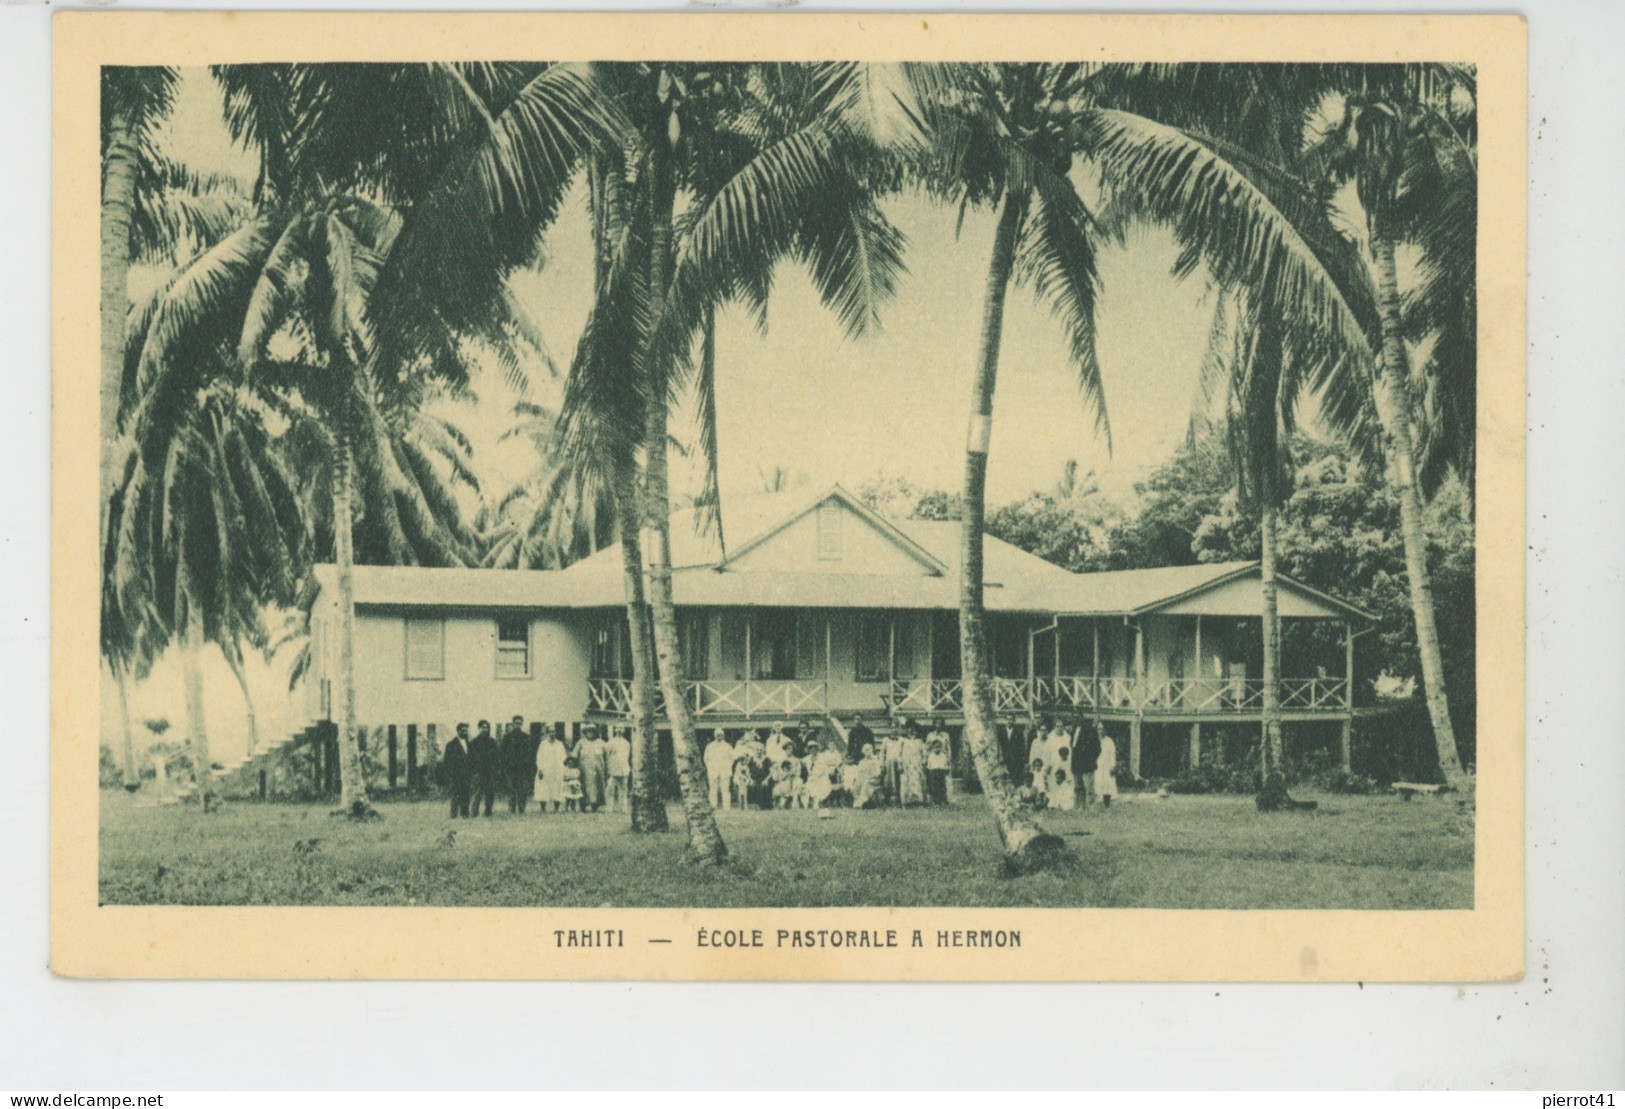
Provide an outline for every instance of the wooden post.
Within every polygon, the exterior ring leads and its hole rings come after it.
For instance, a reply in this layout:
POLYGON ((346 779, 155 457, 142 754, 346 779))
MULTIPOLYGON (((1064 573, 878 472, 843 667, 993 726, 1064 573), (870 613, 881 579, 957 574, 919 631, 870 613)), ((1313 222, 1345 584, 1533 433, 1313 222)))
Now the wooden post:
POLYGON ((418 753, 418 727, 415 723, 411 723, 406 726, 406 744, 407 782, 409 791, 415 789, 422 785, 418 753))
POLYGON ((1195 675, 1197 682, 1193 688, 1200 705, 1202 697, 1202 682, 1205 677, 1203 665, 1202 636, 1202 614, 1197 614, 1195 618, 1195 675))
POLYGON ((326 789, 329 794, 339 792, 340 788, 340 740, 337 723, 329 725, 327 732, 327 784, 326 789))
POLYGON ((392 791, 397 788, 399 767, 397 726, 392 724, 387 726, 387 751, 388 783, 389 787, 392 791))
POLYGON ((1354 658, 1354 640, 1351 622, 1345 620, 1345 680, 1344 703, 1345 708, 1352 714, 1353 706, 1354 658))
POLYGON ((268 778, 266 768, 262 766, 258 772, 258 796, 261 801, 266 801, 268 794, 268 778))
POLYGON ((1131 773, 1137 780, 1140 776, 1142 745, 1142 720, 1137 713, 1130 722, 1130 745, 1129 760, 1131 773))
POLYGON ((832 635, 830 614, 826 612, 825 623, 825 676, 824 709, 827 713, 833 711, 830 696, 833 672, 832 659, 832 635))
POLYGON ((745 674, 744 708, 747 717, 750 713, 751 699, 751 690, 754 668, 752 627, 753 623, 752 615, 747 611, 745 618, 745 674))
POLYGON ((1098 726, 1100 705, 1099 670, 1100 640, 1098 619, 1092 619, 1091 624, 1093 653, 1092 657, 1091 676, 1092 697, 1094 704, 1096 721, 1098 726))
POLYGON ((1340 755, 1342 768, 1346 773, 1352 771, 1352 733, 1354 674, 1354 639, 1351 621, 1345 620, 1345 678, 1344 705, 1347 714, 1342 721, 1340 741, 1340 755))
POLYGON ((1199 768, 1201 755, 1201 723, 1197 721, 1190 724, 1189 755, 1190 769, 1195 770, 1199 768))
POLYGON ((1037 698, 1036 694, 1035 645, 1037 630, 1029 625, 1027 640, 1026 663, 1027 699, 1028 717, 1030 722, 1036 722, 1037 698))

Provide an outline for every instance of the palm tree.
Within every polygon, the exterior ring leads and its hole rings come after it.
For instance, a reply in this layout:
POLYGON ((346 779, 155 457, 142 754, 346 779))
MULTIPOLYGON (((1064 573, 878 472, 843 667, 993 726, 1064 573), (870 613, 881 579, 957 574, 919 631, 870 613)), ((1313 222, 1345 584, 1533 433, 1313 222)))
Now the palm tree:
POLYGON ((155 311, 141 357, 156 372, 173 370, 191 348, 226 341, 252 376, 318 415, 323 461, 329 474, 339 599, 336 641, 340 657, 337 706, 345 811, 360 815, 369 811, 353 720, 353 573, 358 459, 374 454, 383 485, 365 490, 383 514, 426 515, 411 496, 430 487, 406 478, 395 449, 382 449, 380 416, 396 410, 425 376, 463 383, 463 343, 480 340, 500 349, 524 340, 528 330, 489 267, 491 260, 534 257, 537 231, 557 208, 557 194, 526 194, 498 219, 479 224, 493 233, 483 242, 469 243, 465 234, 451 251, 434 233, 460 221, 461 203, 487 185, 505 193, 501 168, 468 149, 492 135, 494 102, 534 125, 539 116, 558 127, 535 126, 519 153, 534 162, 574 164, 590 125, 561 112, 580 76, 547 66, 258 66, 218 68, 230 129, 261 156, 255 217, 199 257, 169 284, 155 311), (425 257, 423 243, 439 241, 438 256, 425 257))
POLYGON ((1260 541, 1262 683, 1259 809, 1272 811, 1293 805, 1286 792, 1280 692, 1281 647, 1276 550, 1279 516, 1291 492, 1293 473, 1290 444, 1302 384, 1295 371, 1299 368, 1283 345, 1280 322, 1257 311, 1257 299, 1235 289, 1219 299, 1201 378, 1204 402, 1192 427, 1215 407, 1214 398, 1223 397, 1223 433, 1236 483, 1238 510, 1258 517, 1260 541))
MULTIPOLYGON (((987 443, 1005 292, 1011 276, 1026 277, 1062 319, 1084 394, 1107 430, 1093 347, 1094 241, 1113 235, 1131 219, 1146 219, 1171 226, 1182 244, 1175 272, 1184 277, 1202 267, 1220 288, 1245 288, 1283 329, 1283 339, 1299 361, 1304 389, 1316 393, 1336 426, 1361 427, 1360 395, 1346 369, 1368 354, 1369 303, 1361 300, 1348 245, 1327 218, 1324 196, 1238 143, 1159 121, 1144 113, 1180 101, 1168 88, 1181 81, 1211 84, 1216 67, 1062 65, 969 67, 936 98, 933 118, 943 135, 927 180, 961 204, 993 203, 999 206, 975 385, 967 460, 962 631, 968 719, 973 747, 996 775, 997 754, 987 721, 986 660, 981 643, 980 532, 987 443), (1098 219, 1086 209, 1069 181, 1074 151, 1100 176, 1104 216, 1098 219)), ((1052 837, 996 799, 1008 864, 1021 871, 1058 853, 1052 837)), ((1252 85, 1251 92, 1282 96, 1310 83, 1299 75, 1282 87, 1280 74, 1265 67, 1231 67, 1229 92, 1252 85)), ((1256 101, 1230 100, 1244 118, 1256 101)), ((1212 104, 1210 93, 1187 99, 1212 104)), ((1281 119, 1297 108, 1293 99, 1281 119)))
MULTIPOLYGON (((242 641, 262 636, 261 613, 266 605, 289 603, 297 568, 306 561, 306 532, 294 483, 258 410, 216 367, 228 360, 223 349, 191 375, 167 374, 145 380, 130 419, 134 448, 110 504, 108 557, 110 602, 124 613, 142 613, 145 631, 180 646, 193 762, 204 803, 210 802, 210 750, 204 709, 201 657, 208 644, 219 646, 239 678, 242 641)), ((251 741, 254 727, 252 699, 247 700, 251 741)))
POLYGON ((521 401, 514 406, 515 423, 504 432, 501 440, 527 439, 538 461, 538 467, 506 493, 496 504, 482 507, 481 566, 517 569, 559 569, 591 554, 612 542, 615 519, 612 489, 602 476, 608 467, 570 468, 554 453, 559 438, 557 414, 533 402, 521 401))
POLYGON ((938 138, 925 172, 928 185, 959 206, 990 205, 998 214, 986 282, 981 335, 972 382, 961 526, 960 630, 966 738, 1001 837, 1006 865, 1018 874, 1043 868, 1065 854, 1064 843, 1021 810, 997 740, 983 596, 983 535, 986 524, 986 473, 1006 295, 1013 278, 1027 284, 1061 319, 1084 399, 1094 408, 1101 431, 1106 431, 1104 399, 1094 347, 1093 317, 1096 292, 1094 219, 1070 180, 1073 155, 1066 107, 1075 90, 1077 67, 1003 64, 966 66, 956 88, 938 102, 938 138))
MULTIPOLYGON (((378 383, 368 309, 379 271, 399 229, 394 214, 354 197, 340 196, 315 200, 285 222, 257 275, 244 317, 236 356, 250 376, 269 374, 276 388, 304 398, 319 415, 319 421, 306 425, 320 429, 331 493, 333 546, 336 569, 338 671, 334 713, 340 739, 341 807, 358 818, 370 812, 354 712, 354 531, 358 448, 377 439, 378 383), (275 359, 270 353, 273 341, 300 345, 295 359, 275 359)), ((379 497, 375 503, 387 504, 393 497, 379 497)))
MULTIPOLYGON (((114 435, 119 423, 121 385, 125 362, 125 328, 129 308, 128 285, 136 207, 144 162, 150 163, 150 139, 156 124, 166 117, 172 105, 178 76, 175 70, 161 67, 103 67, 101 74, 101 302, 100 306, 101 352, 100 413, 104 436, 114 435)), ((103 449, 101 463, 101 503, 106 504, 118 472, 118 460, 110 449, 103 449)))
POLYGON ((1313 358, 1322 417, 1367 457, 1383 457, 1401 506, 1409 586, 1423 678, 1442 774, 1454 789, 1471 786, 1461 768, 1446 696, 1423 533, 1421 492, 1452 468, 1466 479, 1472 466, 1475 345, 1476 117, 1472 74, 1454 66, 1123 66, 1105 83, 1174 124, 1161 134, 1094 136, 1108 172, 1146 209, 1173 224, 1187 245, 1184 270, 1205 261, 1218 283, 1268 291, 1298 356, 1313 358), (1285 224, 1288 267, 1264 268, 1271 252, 1257 250, 1232 222, 1203 216, 1204 205, 1188 205, 1181 181, 1200 182, 1204 160, 1226 162, 1244 176, 1246 188, 1233 195, 1209 189, 1206 204, 1274 212, 1285 224), (1334 226, 1339 186, 1352 181, 1365 218, 1365 255, 1334 226), (1402 242, 1421 249, 1420 281, 1408 300, 1400 298, 1394 246, 1402 242), (1412 375, 1404 336, 1428 340, 1420 381, 1412 375), (1306 131, 1329 110, 1335 121, 1306 143, 1306 131), (1413 421, 1419 408, 1427 416, 1419 444, 1413 421))
MULTIPOLYGON (((1401 505, 1401 525, 1424 690, 1442 776, 1452 790, 1472 787, 1461 763, 1448 703, 1428 566, 1410 362, 1405 345, 1406 328, 1395 251, 1401 241, 1431 247, 1417 314, 1423 319, 1454 316, 1456 308, 1473 303, 1470 285, 1444 273, 1442 267, 1466 268, 1476 230, 1476 127, 1474 75, 1455 66, 1363 67, 1345 91, 1342 114, 1314 153, 1324 158, 1333 181, 1352 181, 1364 216, 1381 333, 1380 374, 1375 384, 1376 406, 1384 435, 1388 476, 1401 505)), ((1475 316, 1443 324, 1431 364, 1440 388, 1452 401, 1427 438, 1429 443, 1464 443, 1472 434, 1458 413, 1469 408, 1476 350, 1469 339, 1475 316)), ((1452 453, 1469 469, 1471 456, 1458 445, 1452 453)))
MULTIPOLYGON (((707 65, 609 66, 606 77, 638 141, 635 151, 641 183, 631 217, 647 223, 647 311, 651 326, 640 359, 643 375, 643 526, 649 539, 644 554, 653 645, 673 736, 692 856, 721 863, 727 852, 710 809, 692 718, 680 684, 682 671, 670 562, 667 405, 664 401, 680 386, 696 336, 702 340, 701 408, 714 416, 714 352, 714 309, 736 296, 763 305, 776 261, 789 256, 807 261, 819 293, 851 334, 866 331, 901 269, 901 238, 879 213, 868 173, 880 164, 856 123, 863 87, 861 70, 838 66, 712 66, 707 65), (679 220, 678 196, 689 201, 679 220)), ((714 457, 715 423, 706 431, 714 457)))

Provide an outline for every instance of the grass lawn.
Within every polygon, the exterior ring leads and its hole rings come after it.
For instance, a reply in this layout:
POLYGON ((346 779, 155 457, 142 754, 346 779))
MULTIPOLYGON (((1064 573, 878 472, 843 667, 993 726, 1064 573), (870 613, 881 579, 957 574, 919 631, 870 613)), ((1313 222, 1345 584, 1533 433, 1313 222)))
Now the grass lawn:
POLYGON ((1047 827, 1067 837, 1077 860, 1063 871, 1016 879, 1000 878, 996 832, 980 798, 963 798, 947 809, 840 811, 829 821, 808 812, 725 812, 718 816, 734 859, 720 871, 683 864, 684 835, 633 836, 623 816, 580 814, 508 816, 452 822, 439 802, 382 802, 383 821, 355 825, 329 816, 327 807, 239 803, 207 816, 193 806, 141 807, 112 790, 103 794, 100 836, 100 895, 103 903, 540 906, 937 906, 1418 909, 1471 908, 1473 851, 1470 830, 1449 799, 1325 796, 1317 813, 1259 814, 1248 797, 1171 797, 1042 816, 1047 827))

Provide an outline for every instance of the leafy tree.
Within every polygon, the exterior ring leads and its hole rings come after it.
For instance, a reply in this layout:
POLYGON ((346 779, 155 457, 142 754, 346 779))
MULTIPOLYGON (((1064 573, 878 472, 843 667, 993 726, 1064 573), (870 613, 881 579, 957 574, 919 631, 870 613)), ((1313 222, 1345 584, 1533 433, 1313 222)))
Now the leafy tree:
POLYGON ((1111 530, 1107 540, 1107 563, 1097 569, 1123 569, 1194 564, 1198 560, 1197 547, 1198 530, 1205 520, 1218 514, 1225 496, 1233 490, 1222 439, 1199 425, 1168 461, 1154 468, 1145 480, 1135 484, 1133 501, 1125 514, 1126 518, 1111 530))
MULTIPOLYGON (((1292 449, 1300 459, 1291 496, 1283 507, 1278 533, 1278 563, 1282 574, 1344 599, 1377 617, 1375 626, 1356 655, 1356 703, 1371 705, 1373 685, 1380 675, 1412 680, 1420 678, 1414 619, 1406 583, 1406 562, 1397 493, 1341 445, 1298 435, 1292 449)), ((1473 750, 1476 631, 1474 591, 1474 543, 1470 500, 1462 482, 1447 480, 1427 509, 1430 573, 1441 602, 1441 650, 1452 697, 1451 714, 1460 721, 1464 755, 1473 750)), ((1253 559, 1260 555, 1257 520, 1238 511, 1232 498, 1198 528, 1195 552, 1202 561, 1253 559)), ((1312 626, 1310 635, 1326 637, 1332 630, 1312 626)), ((1330 641, 1320 643, 1321 650, 1336 648, 1330 641)))

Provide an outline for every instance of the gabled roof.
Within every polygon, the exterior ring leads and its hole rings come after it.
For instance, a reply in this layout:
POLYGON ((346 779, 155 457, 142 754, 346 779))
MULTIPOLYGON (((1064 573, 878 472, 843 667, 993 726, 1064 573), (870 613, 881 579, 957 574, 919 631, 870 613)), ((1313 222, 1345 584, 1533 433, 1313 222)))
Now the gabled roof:
POLYGON ((942 561, 903 532, 899 527, 864 504, 837 483, 801 507, 739 545, 715 566, 718 571, 726 570, 735 561, 768 541, 832 499, 842 503, 903 552, 918 562, 934 576, 941 576, 948 568, 942 561))
MULTIPOLYGON (((1236 580, 1260 575, 1262 566, 1256 561, 1235 561, 1229 562, 1068 575, 1069 583, 1055 592, 1052 602, 1061 615, 1118 615, 1136 617, 1164 610, 1213 591, 1236 580)), ((1278 586, 1355 619, 1370 622, 1376 617, 1354 606, 1277 573, 1278 586)))
MULTIPOLYGON (((743 512, 731 506, 723 522, 736 527, 742 519, 749 538, 724 561, 715 538, 697 527, 692 509, 673 514, 673 591, 678 605, 729 607, 796 607, 952 610, 958 606, 961 525, 956 521, 888 520, 837 485, 809 501, 777 495, 746 498, 743 512), (885 574, 819 569, 800 571, 734 569, 731 561, 758 546, 833 497, 849 507, 927 572, 885 574)), ((985 606, 992 612, 1131 618, 1184 606, 1198 610, 1205 595, 1209 612, 1256 615, 1256 599, 1206 596, 1260 572, 1259 562, 1251 561, 1075 574, 992 536, 984 536, 985 606)), ((616 607, 625 603, 620 547, 613 545, 563 571, 357 566, 354 573, 356 603, 369 607, 461 609, 559 609, 616 607)), ((1286 577, 1277 577, 1281 588, 1309 602, 1308 607, 1371 623, 1373 615, 1286 577)), ((334 587, 332 566, 320 566, 316 574, 324 592, 334 587)))

